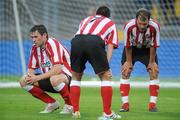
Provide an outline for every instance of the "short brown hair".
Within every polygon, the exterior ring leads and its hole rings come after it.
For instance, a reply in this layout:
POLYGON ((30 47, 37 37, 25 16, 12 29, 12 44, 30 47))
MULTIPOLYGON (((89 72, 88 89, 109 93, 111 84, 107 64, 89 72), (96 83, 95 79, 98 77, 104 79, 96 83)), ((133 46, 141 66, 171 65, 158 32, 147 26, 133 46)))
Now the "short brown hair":
POLYGON ((138 16, 141 15, 145 17, 148 17, 148 21, 150 19, 151 15, 151 14, 148 10, 144 8, 141 8, 137 10, 136 14, 136 18, 140 17, 138 16))
POLYGON ((30 32, 33 32, 38 31, 39 32, 41 36, 45 33, 47 34, 46 38, 48 39, 48 33, 46 27, 44 25, 40 24, 41 25, 34 25, 30 30, 30 32))

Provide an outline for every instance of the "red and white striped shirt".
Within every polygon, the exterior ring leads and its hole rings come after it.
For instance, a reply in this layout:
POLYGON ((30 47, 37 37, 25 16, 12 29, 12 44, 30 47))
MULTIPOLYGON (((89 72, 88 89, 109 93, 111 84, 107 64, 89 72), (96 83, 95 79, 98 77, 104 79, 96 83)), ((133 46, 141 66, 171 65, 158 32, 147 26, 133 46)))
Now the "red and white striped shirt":
POLYGON ((106 17, 99 15, 95 15, 97 16, 90 16, 81 21, 80 26, 79 24, 79 28, 76 34, 77 35, 85 35, 89 34, 92 35, 96 35, 102 38, 102 41, 103 39, 106 45, 109 44, 113 44, 116 49, 118 46, 118 35, 116 26, 114 22, 110 19, 106 17))
POLYGON ((159 24, 154 21, 151 19, 150 18, 149 24, 145 33, 141 33, 138 29, 136 21, 136 19, 133 19, 129 21, 125 24, 124 29, 124 46, 127 48, 131 46, 136 46, 137 48, 141 48, 142 46, 146 46, 144 47, 148 48, 152 46, 155 48, 159 47, 160 45, 160 28, 159 24))
POLYGON ((67 49, 62 45, 54 38, 49 38, 46 42, 46 48, 44 49, 39 48, 41 47, 36 47, 34 44, 32 47, 30 57, 28 68, 35 69, 40 68, 43 74, 47 72, 51 69, 53 65, 57 64, 61 64, 62 66, 62 71, 70 76, 72 76, 71 74, 70 59, 70 55, 67 49))

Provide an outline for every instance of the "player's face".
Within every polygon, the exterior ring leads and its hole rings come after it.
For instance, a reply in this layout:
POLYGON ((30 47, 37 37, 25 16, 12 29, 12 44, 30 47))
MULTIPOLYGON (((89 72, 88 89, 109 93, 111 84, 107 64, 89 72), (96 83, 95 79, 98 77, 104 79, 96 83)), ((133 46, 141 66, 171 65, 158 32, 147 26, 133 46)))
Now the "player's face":
POLYGON ((37 47, 43 47, 45 43, 44 36, 42 35, 37 31, 33 32, 32 31, 31 35, 30 35, 34 43, 37 47))
POLYGON ((137 25, 140 32, 145 32, 149 23, 149 22, 148 18, 140 15, 139 16, 137 20, 137 25))

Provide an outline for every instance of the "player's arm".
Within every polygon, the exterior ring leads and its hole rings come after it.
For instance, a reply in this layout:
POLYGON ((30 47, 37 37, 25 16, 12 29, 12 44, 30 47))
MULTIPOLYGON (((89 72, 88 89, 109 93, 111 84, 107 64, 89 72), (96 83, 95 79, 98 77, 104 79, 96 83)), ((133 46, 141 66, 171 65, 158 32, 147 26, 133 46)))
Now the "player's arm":
POLYGON ((153 41, 150 48, 150 56, 149 61, 148 68, 147 68, 150 74, 152 80, 153 79, 157 79, 159 70, 158 71, 158 66, 156 62, 155 63, 157 47, 161 46, 160 45, 160 28, 159 24, 154 24, 154 28, 155 28, 153 32, 154 33, 153 36, 153 41), (156 43, 156 44, 153 43, 157 42, 156 43))
POLYGON ((35 75, 35 69, 38 69, 39 68, 38 59, 36 52, 36 48, 34 44, 32 48, 33 49, 31 49, 29 62, 28 67, 27 73, 28 74, 24 75, 24 82, 28 84, 32 84, 33 83, 32 80, 31 76, 33 76, 31 75, 35 76, 34 73, 35 75))
POLYGON ((130 48, 125 48, 126 57, 126 61, 129 63, 132 63, 132 47, 128 47, 130 48))
POLYGON ((126 61, 124 65, 124 67, 128 69, 132 69, 132 46, 130 38, 132 38, 130 36, 132 31, 129 30, 129 26, 126 25, 128 24, 125 24, 124 29, 124 38, 125 42, 124 40, 125 51, 126 57, 126 61))
POLYGON ((131 31, 129 31, 129 29, 125 24, 124 31, 124 38, 125 42, 124 40, 125 51, 126 57, 126 61, 122 66, 122 72, 121 70, 122 74, 123 79, 124 78, 128 78, 132 70, 132 47, 130 41, 130 35, 131 31))
POLYGON ((46 42, 47 51, 49 51, 49 54, 51 58, 51 61, 53 65, 51 69, 47 72, 40 75, 32 76, 32 81, 35 82, 39 81, 43 79, 49 78, 54 75, 60 74, 61 73, 61 69, 62 65, 60 64, 63 64, 63 50, 61 49, 59 44, 57 40, 55 39, 51 41, 51 42, 55 42, 53 43, 57 46, 52 46, 52 43, 50 45, 50 42, 47 43, 46 42))
POLYGON ((35 74, 35 70, 31 68, 28 68, 27 73, 30 74, 35 74))
POLYGON ((112 44, 108 44, 107 47, 107 56, 108 62, 110 62, 112 57, 112 54, 114 49, 114 45, 112 44))
MULTIPOLYGON (((108 37, 107 48, 107 56, 108 62, 110 62, 112 57, 113 51, 114 49, 118 48, 118 33, 117 35, 118 31, 117 33, 117 28, 115 24, 113 23, 114 24, 112 28, 111 27, 112 30, 108 37)), ((112 20, 111 22, 113 22, 112 20)))
POLYGON ((59 74, 61 71, 61 65, 59 64, 54 65, 52 68, 50 68, 52 69, 47 72, 39 75, 29 74, 30 80, 31 78, 31 83, 34 83, 39 81, 43 79, 50 78, 51 76, 59 74))
POLYGON ((52 69, 47 72, 43 74, 39 75, 40 79, 41 81, 41 79, 45 79, 50 77, 54 75, 60 74, 61 72, 61 64, 57 64, 55 65, 51 68, 52 69))
POLYGON ((152 37, 152 41, 150 49, 150 56, 149 63, 155 63, 156 51, 157 49, 160 45, 160 27, 158 23, 154 23, 154 28, 151 34, 154 35, 152 37))
POLYGON ((156 48, 152 47, 150 47, 150 56, 149 63, 154 63, 155 61, 156 52, 156 48))

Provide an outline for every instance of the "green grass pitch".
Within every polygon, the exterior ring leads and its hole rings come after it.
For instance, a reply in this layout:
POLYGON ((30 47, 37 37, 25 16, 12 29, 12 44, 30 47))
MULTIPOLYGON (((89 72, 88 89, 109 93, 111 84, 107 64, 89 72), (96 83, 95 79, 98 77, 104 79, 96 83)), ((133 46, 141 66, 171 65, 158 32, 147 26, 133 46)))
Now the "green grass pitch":
MULTIPOLYGON (((114 92, 113 96, 112 109, 116 112, 122 115, 122 120, 179 120, 180 118, 180 89, 170 88, 164 88, 160 89, 160 92, 157 107, 159 108, 159 112, 155 113, 152 113, 148 112, 149 93, 148 88, 132 88, 129 96, 131 108, 130 107, 130 112, 124 113, 119 113, 118 111, 120 107, 121 102, 120 101, 120 97, 119 90, 116 86, 116 88, 113 88, 114 92)), ((54 112, 50 114, 39 114, 38 112, 44 109, 45 104, 34 98, 28 93, 22 89, 18 88, 1 88, 0 91, 0 97, 1 99, 0 104, 1 108, 0 113, 0 120, 72 120, 71 115, 60 115, 59 112, 62 107, 54 112)), ((97 120, 97 119, 102 113, 102 104, 100 94, 100 88, 88 88, 82 87, 81 90, 80 109, 82 117, 81 120, 97 120)), ((52 96, 60 101, 61 105, 62 106, 64 105, 63 104, 62 100, 58 94, 51 94, 52 96)))

